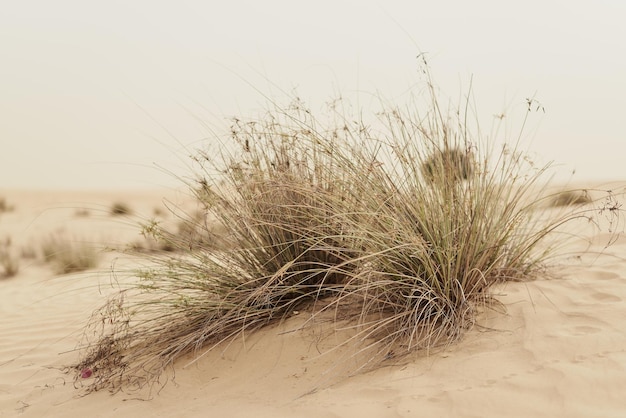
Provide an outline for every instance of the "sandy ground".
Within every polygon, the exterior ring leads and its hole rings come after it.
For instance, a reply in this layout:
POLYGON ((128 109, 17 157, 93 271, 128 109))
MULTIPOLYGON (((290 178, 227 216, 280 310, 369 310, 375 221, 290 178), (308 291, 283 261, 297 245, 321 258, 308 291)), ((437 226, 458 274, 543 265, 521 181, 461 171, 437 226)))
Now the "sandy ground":
MULTIPOLYGON (((61 276, 37 258, 21 258, 18 276, 0 280, 0 416, 47 417, 124 417, 128 416, 183 417, 227 416, 232 417, 414 417, 504 417, 626 417, 626 238, 620 238, 608 249, 603 248, 610 237, 606 232, 593 232, 582 218, 572 229, 581 237, 568 248, 576 253, 589 247, 590 253, 582 257, 571 256, 556 272, 558 277, 545 277, 529 283, 510 283, 496 290, 507 312, 489 311, 479 318, 479 324, 460 343, 430 355, 418 354, 406 364, 384 367, 368 373, 338 379, 338 365, 349 368, 350 364, 338 361, 342 354, 320 355, 319 344, 332 344, 332 337, 322 342, 308 332, 292 332, 302 317, 259 332, 222 350, 212 351, 193 363, 184 358, 176 366, 175 381, 148 395, 100 392, 84 396, 74 385, 74 379, 60 370, 77 359, 75 348, 86 320, 110 290, 110 265, 114 259, 119 270, 136 262, 112 252, 105 252, 99 269, 61 276)), ((174 203, 187 204, 184 194, 169 192, 114 193, 44 192, 0 190, 14 210, 0 214, 0 240, 11 237, 11 248, 16 257, 37 249, 38 241, 48 233, 61 233, 87 242, 121 246, 141 239, 134 217, 111 217, 107 212, 113 202, 123 201, 144 219, 153 215, 155 207, 162 207, 162 196, 167 194, 174 203), (79 216, 77 209, 87 209, 90 214, 79 216)))

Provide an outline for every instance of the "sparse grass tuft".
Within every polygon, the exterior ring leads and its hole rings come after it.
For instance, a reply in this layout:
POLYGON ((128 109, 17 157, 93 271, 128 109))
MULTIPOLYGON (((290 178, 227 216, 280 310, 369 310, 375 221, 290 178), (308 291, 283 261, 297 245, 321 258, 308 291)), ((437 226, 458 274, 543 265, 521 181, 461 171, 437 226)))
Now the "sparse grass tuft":
POLYGON ((139 253, 152 252, 184 252, 196 247, 209 248, 225 250, 228 246, 224 230, 217 223, 206 221, 204 211, 197 211, 191 214, 182 213, 176 214, 178 220, 175 225, 168 224, 167 226, 163 226, 162 220, 153 219, 145 223, 142 227, 143 240, 134 242, 131 244, 129 249, 131 253, 135 252, 139 253))
POLYGON ((83 271, 88 269, 97 267, 99 261, 100 255, 98 251, 93 244, 72 238, 60 233, 56 233, 50 235, 42 241, 41 248, 43 255, 44 261, 52 264, 57 274, 65 274, 83 271))
POLYGON ((8 204, 6 198, 4 197, 0 197, 0 213, 6 212, 10 212, 14 210, 15 209, 13 205, 8 204))
POLYGON ((163 218, 167 216, 168 212, 164 209, 161 207, 158 206, 153 208, 153 214, 156 218, 157 217, 163 218))
POLYGON ((490 289, 496 283, 513 280, 528 280, 543 272, 556 249, 552 241, 562 224, 590 214, 582 210, 546 217, 542 211, 545 167, 535 168, 518 149, 507 147, 495 152, 456 115, 465 115, 463 109, 443 112, 430 82, 426 112, 389 108, 378 114, 384 126, 376 129, 333 111, 323 124, 297 99, 287 109, 275 108, 263 119, 245 122, 235 118, 231 131, 235 151, 215 158, 215 153, 200 152, 194 160, 199 164, 198 179, 189 185, 204 208, 203 217, 186 219, 192 231, 201 231, 202 240, 168 231, 155 222, 146 225, 143 232, 171 245, 178 250, 168 255, 147 256, 153 265, 137 272, 137 279, 94 313, 85 330, 82 357, 73 367, 78 379, 86 369, 95 376, 86 389, 135 389, 157 382, 163 371, 184 353, 212 349, 218 344, 284 318, 295 311, 308 310, 313 320, 325 311, 348 322, 355 333, 350 341, 368 356, 361 367, 374 367, 387 359, 422 349, 429 349, 455 342, 474 324, 481 309, 494 302, 490 289), (229 249, 214 245, 208 219, 216 220, 229 249))
POLYGON ((581 205, 589 204, 593 202, 592 198, 589 195, 587 190, 567 190, 559 193, 553 196, 550 200, 549 204, 554 207, 570 206, 581 205))
POLYGON ((3 268, 0 272, 0 278, 9 278, 14 276, 18 273, 19 269, 19 261, 11 252, 11 239, 7 237, 4 241, 0 242, 0 266, 3 268))
POLYGON ((116 202, 111 206, 110 213, 111 215, 116 216, 130 215, 132 214, 132 210, 128 204, 121 202, 116 202))
POLYGON ((76 217, 85 218, 83 217, 88 217, 90 216, 90 212, 88 209, 84 208, 77 208, 74 213, 76 217))
MULTIPOLYGON (((443 175, 450 178, 450 180, 457 181, 468 180, 472 175, 475 169, 475 162, 470 149, 450 148, 445 148, 441 150, 439 149, 432 150, 432 152, 422 164, 420 168, 423 176, 429 181, 435 184, 441 183, 443 179, 438 178, 443 175)), ((449 143, 444 146, 449 147, 449 143)))

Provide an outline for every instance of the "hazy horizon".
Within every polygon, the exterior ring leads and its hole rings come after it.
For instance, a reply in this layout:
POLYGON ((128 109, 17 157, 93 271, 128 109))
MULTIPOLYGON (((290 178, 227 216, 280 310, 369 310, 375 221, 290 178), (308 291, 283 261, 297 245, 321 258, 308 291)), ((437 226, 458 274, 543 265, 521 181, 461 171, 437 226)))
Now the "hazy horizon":
POLYGON ((545 113, 533 115, 525 132, 524 145, 543 162, 555 160, 557 177, 566 180, 575 169, 574 181, 626 179, 623 161, 626 150, 626 125, 621 121, 626 105, 626 28, 622 22, 626 14, 626 3, 605 0, 592 3, 531 0, 523 3, 443 1, 428 5, 398 1, 319 1, 314 3, 237 1, 220 3, 184 0, 168 4, 144 0, 129 2, 111 0, 105 3, 27 1, 10 3, 0 16, 0 51, 4 63, 0 67, 0 188, 106 189, 177 186, 179 177, 191 176, 188 154, 228 132, 228 117, 254 117, 264 110, 267 97, 284 104, 288 94, 296 94, 317 111, 340 93, 367 111, 379 96, 392 103, 404 103, 419 79, 416 54, 425 53, 436 84, 453 103, 471 87, 481 125, 487 128, 495 116, 505 112, 513 130, 522 118, 526 98, 533 97, 543 105, 545 113))

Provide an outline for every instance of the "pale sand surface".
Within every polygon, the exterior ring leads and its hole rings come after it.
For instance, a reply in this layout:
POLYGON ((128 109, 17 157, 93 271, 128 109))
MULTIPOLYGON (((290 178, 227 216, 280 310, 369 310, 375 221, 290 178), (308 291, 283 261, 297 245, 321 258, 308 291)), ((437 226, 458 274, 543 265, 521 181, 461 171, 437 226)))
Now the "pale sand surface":
MULTIPOLYGON (((621 238, 606 250, 607 233, 593 233, 583 219, 571 228, 583 238, 570 244, 573 251, 583 250, 590 241, 590 251, 604 253, 571 258, 557 271, 561 277, 545 278, 526 283, 510 283, 498 289, 499 299, 506 307, 506 314, 490 311, 479 318, 479 324, 461 342, 429 356, 417 355, 405 364, 385 367, 360 375, 338 379, 351 365, 342 352, 322 356, 318 353, 332 344, 333 335, 322 338, 311 332, 284 332, 297 328, 306 313, 222 349, 211 352, 189 366, 186 360, 177 363, 175 381, 152 393, 150 401, 139 399, 149 395, 100 392, 81 397, 73 378, 58 369, 76 360, 75 348, 86 320, 111 290, 110 262, 117 257, 118 269, 133 266, 136 261, 113 253, 106 253, 99 270, 70 275, 55 275, 50 267, 34 259, 22 259, 18 276, 0 281, 0 417, 34 417, 118 417, 145 416, 168 417, 293 417, 410 417, 414 416, 503 417, 626 417, 626 238, 621 238)), ((124 201, 146 218, 169 192, 117 193, 39 192, 0 190, 0 196, 15 206, 15 211, 0 214, 0 239, 11 235, 13 249, 36 245, 39 238, 60 229, 88 241, 120 246, 141 238, 134 218, 111 218, 107 213, 112 201, 124 201), (76 217, 76 208, 89 208, 90 216, 76 217)), ((171 201, 185 203, 185 195, 170 192, 171 201)))

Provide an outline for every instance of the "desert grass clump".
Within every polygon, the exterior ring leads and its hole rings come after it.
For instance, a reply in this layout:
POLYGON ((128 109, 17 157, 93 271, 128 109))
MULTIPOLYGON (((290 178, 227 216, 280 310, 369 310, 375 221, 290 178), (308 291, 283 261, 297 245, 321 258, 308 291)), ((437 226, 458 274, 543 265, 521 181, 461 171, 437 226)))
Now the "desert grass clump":
POLYGON ((122 202, 114 202, 111 207, 110 210, 110 214, 114 216, 122 216, 131 215, 133 211, 132 211, 131 207, 127 204, 122 202))
POLYGON ((10 212, 14 210, 15 208, 14 206, 9 204, 6 199, 5 197, 0 197, 0 213, 6 212, 10 212))
POLYGON ((490 289, 498 282, 531 279, 545 270, 558 248, 560 226, 592 212, 584 210, 545 215, 544 175, 548 167, 536 168, 514 144, 494 150, 477 130, 470 130, 465 109, 441 110, 436 92, 429 81, 424 111, 417 103, 407 109, 387 108, 377 114, 376 128, 342 114, 333 107, 322 123, 298 100, 285 109, 276 106, 266 117, 246 122, 235 118, 231 130, 229 153, 199 152, 195 159, 199 166, 197 181, 188 184, 205 213, 191 222, 210 236, 207 219, 218 224, 228 242, 228 251, 166 230, 157 221, 144 225, 144 232, 179 249, 173 253, 148 256, 150 266, 142 269, 93 315, 86 328, 79 361, 73 366, 78 380, 93 375, 86 389, 135 389, 158 382, 162 373, 184 354, 215 348, 218 344, 283 319, 296 310, 308 310, 313 322, 322 312, 330 312, 355 332, 344 344, 356 344, 365 368, 419 349, 430 349, 455 342, 475 323, 482 309, 494 302, 490 289))
POLYGON ((169 252, 184 251, 199 246, 205 248, 226 249, 222 234, 217 225, 211 224, 205 219, 205 215, 202 211, 198 211, 192 214, 182 213, 176 215, 180 217, 175 225, 163 225, 162 221, 155 218, 145 223, 142 230, 143 240, 139 240, 134 242, 130 245, 129 252, 169 252))
POLYGON ((11 249, 11 241, 10 237, 0 241, 0 267, 3 267, 0 271, 0 278, 9 278, 15 276, 19 271, 19 262, 18 258, 13 255, 11 249))
POLYGON ((169 256, 152 258, 156 267, 140 270, 136 283, 125 289, 95 314, 94 318, 104 316, 112 320, 91 321, 86 336, 97 335, 96 341, 86 341, 85 353, 75 368, 93 370, 96 378, 90 389, 134 387, 153 381, 179 356, 279 320, 294 311, 341 293, 353 259, 360 252, 351 233, 343 228, 343 215, 356 211, 357 197, 352 194, 352 185, 342 173, 345 167, 337 164, 339 141, 327 142, 334 134, 316 130, 307 110, 294 111, 301 119, 297 121, 285 113, 281 122, 274 116, 254 123, 232 122, 231 139, 238 149, 216 160, 206 152, 200 152, 195 160, 200 166, 198 180, 189 186, 203 208, 202 216, 187 217, 185 230, 203 231, 204 238, 200 240, 193 234, 170 232, 155 221, 144 226, 144 233, 178 249, 169 256), (217 229, 225 245, 217 249, 211 242, 217 229))
POLYGON ((74 216, 81 218, 85 218, 90 216, 90 212, 89 209, 85 208, 77 208, 74 213, 74 216))
POLYGON ((582 205, 593 203, 593 199, 589 195, 588 190, 566 190, 568 191, 563 191, 556 194, 550 198, 549 205, 555 207, 571 206, 582 205))
POLYGON ((475 163, 469 150, 457 148, 448 148, 450 144, 444 144, 445 149, 440 150, 438 149, 428 156, 426 160, 422 162, 420 168, 423 176, 432 183, 441 182, 441 176, 449 177, 454 181, 468 180, 472 175, 475 163))
POLYGON ((44 261, 52 264, 54 271, 58 274, 65 274, 78 272, 97 267, 100 258, 100 254, 94 245, 88 242, 67 236, 61 233, 53 233, 42 240, 41 249, 44 261))
POLYGON ((21 259, 34 260, 38 258, 38 253, 36 247, 32 245, 26 245, 28 246, 23 246, 20 251, 20 255, 21 259))

